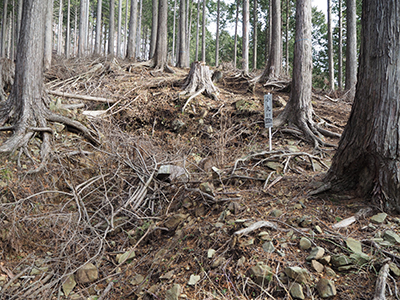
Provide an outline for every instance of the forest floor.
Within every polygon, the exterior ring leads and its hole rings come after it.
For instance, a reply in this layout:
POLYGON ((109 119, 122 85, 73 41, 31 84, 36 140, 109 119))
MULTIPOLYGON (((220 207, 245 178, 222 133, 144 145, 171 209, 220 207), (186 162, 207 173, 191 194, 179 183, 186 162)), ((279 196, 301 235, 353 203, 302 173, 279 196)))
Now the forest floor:
MULTIPOLYGON (((397 269, 400 265, 400 241, 396 240, 400 230, 400 219, 396 216, 382 216, 378 207, 352 195, 321 194, 312 196, 308 193, 320 187, 336 148, 315 149, 300 137, 272 128, 272 148, 270 152, 268 129, 264 128, 263 94, 272 93, 274 101, 274 116, 278 115, 290 93, 257 85, 254 90, 248 88, 248 80, 227 66, 219 68, 224 77, 216 84, 220 92, 218 101, 200 95, 191 101, 185 111, 181 111, 186 99, 179 97, 180 87, 189 70, 174 69, 175 74, 155 73, 150 69, 115 60, 107 61, 99 57, 90 62, 79 60, 55 61, 51 70, 46 73, 46 89, 76 95, 72 97, 52 95, 51 109, 82 122, 98 134, 102 141, 100 146, 94 146, 60 124, 53 124, 53 152, 45 170, 37 174, 29 174, 39 163, 40 136, 35 137, 27 150, 1 157, 0 176, 0 299, 172 299, 295 299, 303 296, 294 290, 299 286, 305 299, 321 299, 321 278, 329 279, 333 299, 373 299, 379 271, 386 263, 391 262, 386 299, 399 299, 397 269), (300 267, 308 275, 300 280, 291 274, 290 267, 300 267), (312 247, 324 252, 311 259, 312 247), (346 263, 336 262, 344 257, 346 263), (92 96, 89 100, 79 96, 92 96)), ((341 133, 347 121, 352 106, 337 95, 313 91, 312 103, 316 120, 330 130, 341 133)), ((0 142, 7 138, 7 133, 1 133, 0 142)), ((330 139, 329 143, 337 144, 339 139, 330 139)))

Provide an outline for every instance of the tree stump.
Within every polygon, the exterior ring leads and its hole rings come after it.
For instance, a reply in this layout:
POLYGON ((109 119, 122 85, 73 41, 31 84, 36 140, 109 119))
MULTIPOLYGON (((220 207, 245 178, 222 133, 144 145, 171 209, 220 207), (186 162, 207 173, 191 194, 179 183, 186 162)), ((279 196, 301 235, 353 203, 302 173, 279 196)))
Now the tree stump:
POLYGON ((182 87, 183 91, 179 94, 188 97, 186 102, 182 109, 182 113, 191 100, 202 93, 206 96, 218 101, 217 95, 218 97, 219 92, 217 88, 214 84, 212 80, 212 76, 211 72, 204 62, 197 61, 192 63, 189 73, 184 82, 182 87))

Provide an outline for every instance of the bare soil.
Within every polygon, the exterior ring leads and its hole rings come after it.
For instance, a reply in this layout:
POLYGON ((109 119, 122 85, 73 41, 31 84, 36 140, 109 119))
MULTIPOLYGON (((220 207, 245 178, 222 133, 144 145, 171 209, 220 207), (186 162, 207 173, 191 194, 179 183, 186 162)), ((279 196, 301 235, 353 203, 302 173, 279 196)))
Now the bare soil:
MULTIPOLYGON (((314 282, 304 287, 307 299, 320 299, 314 285, 326 273, 317 273, 305 259, 310 252, 299 248, 299 239, 304 236, 325 249, 328 254, 346 253, 345 238, 351 237, 362 240, 373 237, 380 227, 368 227, 369 217, 361 218, 345 229, 333 230, 332 225, 367 207, 373 208, 370 214, 380 211, 369 203, 350 194, 308 196, 309 192, 319 187, 335 151, 332 147, 317 152, 301 138, 273 129, 272 152, 268 151, 268 130, 263 127, 263 94, 272 93, 274 98, 288 101, 290 93, 280 92, 258 85, 250 92, 247 80, 237 75, 236 70, 224 69, 222 79, 216 84, 221 93, 217 101, 201 95, 191 100, 184 113, 180 112, 187 99, 178 97, 183 81, 189 70, 174 69, 175 74, 153 74, 150 69, 115 60, 109 61, 99 58, 90 62, 77 60, 57 61, 46 75, 46 89, 110 99, 110 103, 53 97, 52 110, 80 121, 98 133, 102 142, 97 148, 66 128, 54 124, 53 154, 45 170, 37 175, 27 175, 27 171, 39 164, 40 135, 33 140, 28 150, 2 157, 0 175, 0 299, 26 299, 30 294, 35 299, 65 299, 62 286, 67 277, 89 261, 99 269, 99 279, 89 284, 78 283, 68 296, 72 299, 146 299, 165 299, 166 292, 175 283, 182 286, 181 299, 291 299, 285 280, 281 275, 287 266, 299 266, 308 270, 314 278, 314 282), (264 288, 254 282, 248 270, 260 260, 269 265, 276 276, 264 288), (260 220, 274 222, 279 230, 259 229, 242 237, 233 233, 260 220), (161 165, 172 165, 182 168, 187 174, 178 178, 168 179, 157 177, 157 171, 161 165), (261 231, 267 231, 276 251, 269 254, 262 249, 261 231), (119 263, 120 255, 134 249, 135 257, 119 263), (191 275, 200 275, 200 281, 193 286, 187 285, 191 275), (96 118, 86 116, 83 111, 105 111, 96 118), (199 188, 202 183, 210 183, 212 193, 199 188), (209 248, 217 251, 211 260, 207 255, 209 248), (82 104, 83 108, 68 108, 63 105, 82 104), (316 225, 322 229, 322 234, 315 231, 316 225), (270 215, 280 209, 281 215, 270 215)), ((374 258, 370 263, 348 271, 340 272, 333 278, 338 294, 331 299, 372 299, 380 261, 389 255, 365 244, 364 251, 374 258)), ((312 103, 319 122, 326 122, 328 129, 340 133, 346 124, 351 107, 337 95, 328 95, 338 102, 327 99, 322 91, 314 91, 312 103)), ((393 247, 391 259, 399 264, 398 247, 393 247)), ((274 116, 283 108, 275 106, 274 116)), ((389 217, 390 224, 394 224, 396 216, 389 217)), ((390 281, 391 288, 395 291, 395 281, 390 281)), ((8 136, 1 133, 0 142, 8 136)))

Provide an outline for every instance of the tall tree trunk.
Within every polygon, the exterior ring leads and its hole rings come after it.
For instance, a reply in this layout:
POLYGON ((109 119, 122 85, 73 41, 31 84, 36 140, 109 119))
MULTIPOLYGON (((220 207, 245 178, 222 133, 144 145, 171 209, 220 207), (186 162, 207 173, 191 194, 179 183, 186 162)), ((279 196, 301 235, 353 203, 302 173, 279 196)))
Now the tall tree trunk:
POLYGON ((342 0, 338 0, 339 2, 339 10, 338 14, 339 24, 339 43, 338 48, 339 46, 338 53, 338 89, 341 91, 343 87, 342 82, 343 82, 342 73, 343 63, 342 65, 343 59, 342 47, 343 43, 342 30, 343 26, 342 9, 342 0))
POLYGON ((108 54, 112 56, 114 56, 115 52, 114 49, 115 45, 114 42, 115 22, 115 0, 110 0, 110 4, 109 21, 109 29, 108 48, 108 54))
MULTIPOLYGON (((74 41, 73 46, 74 44, 73 51, 74 55, 77 55, 78 51, 77 33, 78 31, 77 19, 78 17, 77 6, 75 6, 74 17, 74 35, 73 39, 74 41)), ((80 29, 79 30, 80 32, 80 29)))
POLYGON ((371 199, 384 210, 400 213, 400 165, 399 161, 400 153, 400 137, 397 126, 400 122, 400 62, 399 58, 400 48, 400 22, 400 4, 398 0, 372 0, 363 2, 362 23, 362 36, 359 68, 356 92, 351 114, 340 141, 338 149, 326 178, 335 193, 346 190, 355 190, 360 196, 371 199))
POLYGON ((47 0, 45 20, 45 24, 44 43, 44 69, 47 70, 50 68, 52 59, 52 47, 53 33, 52 29, 53 13, 53 0, 47 0))
POLYGON ((68 60, 70 58, 70 54, 71 36, 70 38, 71 28, 70 24, 71 20, 71 0, 67 0, 67 17, 66 30, 65 49, 65 55, 68 60))
POLYGON ((328 68, 329 74, 329 78, 330 90, 333 91, 334 89, 334 74, 333 53, 333 46, 332 25, 332 16, 331 0, 327 0, 327 6, 328 36, 328 60, 329 64, 328 68))
POLYGON ((195 60, 196 62, 199 58, 198 56, 199 54, 199 33, 200 15, 200 0, 197 0, 197 13, 196 30, 196 45, 195 56, 195 60))
POLYGON ((190 64, 190 55, 191 37, 191 32, 193 16, 192 15, 192 11, 190 3, 190 1, 188 1, 189 5, 188 8, 188 12, 189 16, 187 32, 186 45, 186 65, 189 66, 190 64))
POLYGON ((258 34, 258 13, 257 0, 253 0, 254 2, 253 21, 253 69, 256 70, 257 68, 257 58, 258 34))
POLYGON ((129 31, 127 49, 127 58, 133 61, 136 61, 136 36, 137 16, 137 1, 135 0, 131 0, 130 15, 129 27, 129 31))
POLYGON ((356 18, 356 0, 347 0, 346 5, 346 15, 347 27, 346 51, 346 69, 345 88, 347 92, 349 90, 347 100, 353 101, 355 94, 355 87, 357 80, 357 41, 356 18))
POLYGON ((80 0, 80 11, 79 32, 79 37, 78 52, 78 56, 81 57, 85 56, 87 51, 87 45, 88 25, 87 13, 86 11, 87 7, 87 3, 85 3, 89 0, 80 0))
MULTIPOLYGON (((173 23, 173 32, 172 47, 172 51, 171 64, 173 64, 174 65, 177 59, 178 47, 178 42, 176 42, 176 4, 176 0, 174 0, 174 4, 173 23)), ((179 39, 179 34, 178 37, 179 39)))
POLYGON ((141 40, 142 28, 142 16, 143 4, 143 0, 139 0, 139 4, 138 19, 137 31, 136 52, 139 57, 140 55, 141 40))
POLYGON ((23 0, 18 0, 17 21, 16 19, 17 24, 16 29, 16 44, 18 44, 19 37, 20 33, 21 22, 22 16, 22 12, 23 0))
POLYGON ((236 0, 236 12, 235 25, 234 42, 234 68, 237 68, 237 50, 238 32, 238 27, 239 9, 239 0, 236 0))
POLYGON ((219 35, 220 17, 220 0, 217 0, 217 14, 216 31, 216 45, 215 62, 215 66, 218 67, 219 63, 219 35))
POLYGON ((127 48, 128 32, 128 14, 129 0, 126 0, 125 3, 126 4, 125 11, 125 17, 124 34, 124 46, 122 56, 123 58, 126 57, 127 48))
POLYGON ((289 18, 290 4, 290 0, 287 0, 286 3, 286 22, 285 35, 286 43, 285 47, 286 59, 286 75, 289 76, 289 18))
POLYGON ((157 37, 156 48, 154 57, 153 61, 154 67, 157 70, 165 71, 170 72, 174 72, 168 67, 167 60, 167 55, 168 51, 167 44, 167 35, 168 13, 168 0, 159 0, 158 19, 158 24, 157 37))
POLYGON ((6 40, 7 26, 7 22, 8 4, 8 0, 4 0, 3 5, 2 27, 1 32, 1 40, 0 55, 1 57, 5 57, 6 55, 6 40))
POLYGON ((95 52, 96 54, 100 54, 101 52, 101 41, 102 31, 101 33, 102 25, 102 0, 97 0, 97 5, 96 24, 96 31, 95 48, 95 52))
POLYGON ((329 145, 318 136, 318 132, 324 135, 338 137, 339 135, 330 132, 322 128, 312 120, 313 111, 311 103, 312 87, 312 53, 311 30, 312 26, 311 19, 311 0, 296 0, 296 24, 294 53, 293 72, 290 98, 284 110, 274 121, 274 126, 282 126, 287 123, 292 129, 295 125, 304 135, 306 140, 314 144, 316 149, 321 145, 329 145))
POLYGON ((180 7, 179 28, 179 49, 177 57, 177 67, 183 68, 188 67, 186 64, 186 12, 186 7, 185 9, 186 0, 180 0, 180 7))
POLYGON ((117 34, 117 57, 120 57, 121 55, 121 39, 122 15, 122 0, 119 0, 118 3, 118 17, 117 34))
POLYGON ((206 45, 205 47, 206 39, 206 4, 206 0, 203 0, 203 5, 202 10, 203 14, 202 19, 202 61, 205 62, 206 62, 206 45))
POLYGON ((59 0, 59 16, 58 29, 57 50, 57 54, 60 55, 62 54, 63 42, 63 34, 62 36, 63 28, 63 1, 61 0, 59 0))
POLYGON ((271 0, 272 4, 272 12, 271 10, 272 18, 272 39, 270 51, 268 58, 268 62, 266 67, 260 79, 261 82, 265 82, 271 79, 276 79, 281 75, 282 63, 282 43, 281 20, 281 9, 280 0, 271 0))
POLYGON ((242 66, 244 76, 249 74, 249 28, 250 24, 249 19, 249 0, 243 0, 243 8, 242 15, 243 13, 242 28, 242 66))
MULTIPOLYGON (((158 1, 156 0, 152 0, 152 23, 151 32, 150 51, 150 58, 152 58, 154 54, 157 36, 157 32, 158 24, 157 26, 158 20, 158 1)), ((174 8, 174 12, 173 31, 173 45, 172 49, 174 49, 175 29, 175 16, 176 8, 174 8)))

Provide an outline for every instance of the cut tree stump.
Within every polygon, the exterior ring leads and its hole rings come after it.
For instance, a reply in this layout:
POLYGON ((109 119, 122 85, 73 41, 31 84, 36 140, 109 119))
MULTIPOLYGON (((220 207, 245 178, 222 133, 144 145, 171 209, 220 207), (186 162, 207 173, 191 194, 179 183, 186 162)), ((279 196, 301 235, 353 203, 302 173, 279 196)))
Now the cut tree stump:
POLYGON ((197 61, 192 63, 188 76, 186 78, 182 87, 183 91, 179 94, 188 97, 186 102, 182 109, 182 113, 191 100, 202 93, 206 96, 218 101, 219 90, 215 86, 212 80, 212 75, 210 70, 208 66, 206 66, 205 62, 197 61))

